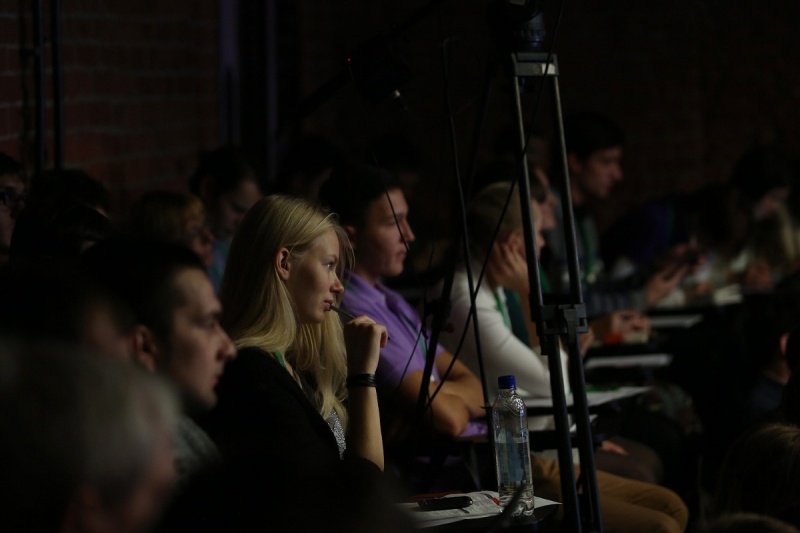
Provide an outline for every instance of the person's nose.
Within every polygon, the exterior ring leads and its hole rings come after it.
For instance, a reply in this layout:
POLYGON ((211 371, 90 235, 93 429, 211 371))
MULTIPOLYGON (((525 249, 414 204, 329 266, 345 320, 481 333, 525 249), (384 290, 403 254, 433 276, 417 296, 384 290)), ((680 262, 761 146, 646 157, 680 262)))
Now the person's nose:
POLYGON ((402 235, 407 243, 415 242, 415 236, 407 220, 404 220, 401 226, 402 235))
POLYGON ((227 334, 223 332, 224 338, 223 344, 220 350, 221 359, 224 361, 230 360, 236 357, 237 353, 237 350, 233 342, 227 334))
POLYGON ((344 287, 339 278, 338 275, 334 274, 334 282, 331 288, 331 293, 341 295, 344 291, 344 287))

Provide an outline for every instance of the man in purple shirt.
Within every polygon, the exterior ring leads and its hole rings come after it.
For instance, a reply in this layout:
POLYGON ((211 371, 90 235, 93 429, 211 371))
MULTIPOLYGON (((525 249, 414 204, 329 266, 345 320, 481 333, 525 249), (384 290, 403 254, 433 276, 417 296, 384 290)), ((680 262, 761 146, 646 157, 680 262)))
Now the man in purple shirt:
MULTIPOLYGON (((390 443, 402 441, 411 429, 426 359, 427 335, 415 310, 398 294, 380 283, 380 278, 397 276, 403 271, 407 245, 415 240, 407 219, 408 206, 396 180, 391 174, 374 167, 361 166, 335 170, 320 192, 322 200, 338 214, 354 248, 357 260, 348 278, 343 303, 344 309, 355 315, 365 314, 386 325, 392 339, 382 351, 376 375, 380 396, 385 439, 390 443)), ((431 395, 442 385, 430 408, 430 415, 423 418, 436 432, 451 437, 467 437, 486 433, 486 424, 471 420, 485 416, 480 382, 474 374, 442 347, 438 345, 429 391, 431 395), (452 367, 443 385, 440 380, 452 362, 452 367)))

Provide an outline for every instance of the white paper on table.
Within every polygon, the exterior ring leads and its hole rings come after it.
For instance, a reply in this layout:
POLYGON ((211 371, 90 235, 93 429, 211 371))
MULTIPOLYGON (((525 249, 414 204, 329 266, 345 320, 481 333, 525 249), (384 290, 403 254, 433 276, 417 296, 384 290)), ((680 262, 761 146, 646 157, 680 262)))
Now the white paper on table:
MULTIPOLYGON (((603 391, 597 391, 587 392, 587 401, 590 408, 614 401, 644 393, 650 388, 648 387, 638 387, 628 386, 626 387, 618 387, 603 391)), ((523 398, 528 409, 533 407, 540 408, 552 407, 553 403, 551 398, 523 398)), ((573 397, 571 393, 566 397, 567 405, 573 405, 573 397)))
MULTIPOLYGON (((473 502, 468 508, 431 511, 415 511, 419 508, 417 503, 402 503, 398 505, 407 511, 422 527, 431 527, 465 520, 483 518, 501 514, 503 509, 499 502, 499 494, 495 491, 480 491, 468 493, 447 495, 442 498, 461 496, 470 496, 473 502)), ((560 504, 556 502, 534 496, 534 508, 537 509, 560 504)))
POLYGON ((584 363, 584 370, 590 370, 601 368, 662 368, 667 366, 672 363, 673 355, 666 353, 651 353, 647 354, 636 354, 616 356, 606 356, 589 358, 584 363))
POLYGON ((654 329, 687 328, 689 328, 701 322, 704 318, 702 314, 697 313, 695 314, 686 314, 651 316, 649 316, 651 327, 654 329))

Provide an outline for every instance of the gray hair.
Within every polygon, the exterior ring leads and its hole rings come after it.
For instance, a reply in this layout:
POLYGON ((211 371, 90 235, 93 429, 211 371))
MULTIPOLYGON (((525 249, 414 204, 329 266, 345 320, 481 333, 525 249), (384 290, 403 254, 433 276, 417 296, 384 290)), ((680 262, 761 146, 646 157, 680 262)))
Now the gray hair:
POLYGON ((0 526, 7 525, 9 529, 56 530, 77 488, 88 485, 97 491, 105 508, 112 508, 126 500, 152 463, 158 439, 171 438, 177 422, 178 407, 175 395, 164 382, 128 364, 92 357, 54 346, 0 345, 0 458, 8 463, 3 467, 5 480, 0 488, 0 526))

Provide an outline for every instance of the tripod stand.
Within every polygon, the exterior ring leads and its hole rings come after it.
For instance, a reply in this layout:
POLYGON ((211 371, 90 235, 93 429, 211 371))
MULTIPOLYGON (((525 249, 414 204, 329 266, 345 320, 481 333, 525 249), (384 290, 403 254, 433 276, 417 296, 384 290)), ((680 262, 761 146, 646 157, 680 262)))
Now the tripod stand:
MULTIPOLYGON (((571 196, 567 171, 563 124, 557 76, 558 70, 556 58, 545 53, 511 52, 502 63, 512 79, 513 93, 513 111, 519 134, 517 181, 519 186, 530 290, 529 303, 541 342, 542 354, 548 357, 564 510, 565 524, 569 531, 602 531, 591 430, 579 342, 579 334, 588 330, 581 288, 571 196), (541 78, 540 91, 549 83, 553 91, 557 134, 564 172, 559 184, 564 212, 564 234, 568 261, 570 285, 570 303, 557 305, 545 305, 541 288, 533 222, 527 160, 525 156, 526 135, 523 121, 520 86, 532 78, 541 78), (579 502, 572 457, 568 417, 560 363, 560 337, 564 337, 569 356, 569 375, 574 401, 574 414, 581 465, 584 499, 582 507, 579 502)), ((485 110, 500 61, 490 59, 483 98, 485 110)))

